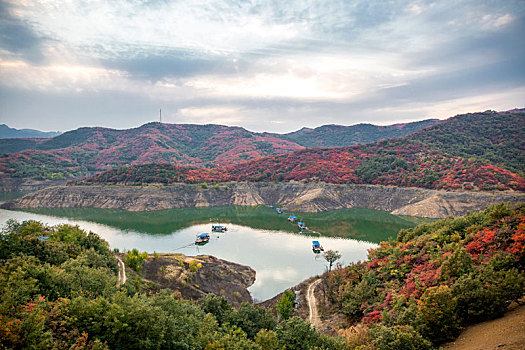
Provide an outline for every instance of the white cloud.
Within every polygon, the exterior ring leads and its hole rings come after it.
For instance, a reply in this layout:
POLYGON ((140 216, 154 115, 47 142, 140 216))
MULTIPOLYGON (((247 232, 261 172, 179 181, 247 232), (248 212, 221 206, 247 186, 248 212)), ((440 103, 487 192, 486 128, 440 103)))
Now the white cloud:
MULTIPOLYGON (((130 97, 138 104, 138 95, 145 105, 165 105, 170 107, 174 119, 241 125, 256 130, 288 131, 303 126, 316 126, 327 123, 348 124, 352 122, 392 120, 392 114, 411 117, 446 116, 465 110, 506 107, 490 94, 491 88, 478 89, 479 83, 465 84, 463 90, 448 86, 455 76, 469 76, 467 71, 476 68, 479 77, 493 69, 508 74, 502 78, 495 74, 480 82, 494 87, 492 91, 501 91, 501 86, 517 87, 522 69, 509 67, 509 60, 519 61, 523 54, 523 46, 512 31, 524 23, 525 5, 518 1, 491 3, 468 0, 464 2, 412 0, 394 2, 297 0, 281 1, 245 1, 225 0, 137 1, 9 0, 9 13, 31 33, 44 58, 38 63, 28 63, 12 46, 0 44, 0 88, 54 94, 74 92, 78 95, 93 93, 102 100, 107 92, 130 97), (510 69, 516 70, 514 82, 505 83, 510 69), (423 87, 429 92, 411 91, 411 86, 423 87), (452 88, 456 94, 445 93, 452 88), (370 96, 379 96, 379 101, 370 96)), ((514 107, 524 100, 515 93, 510 93, 508 98, 499 97, 514 107)), ((122 106, 122 120, 126 122, 127 106, 122 106)))
POLYGON ((418 116, 415 120, 414 118, 403 119, 399 117, 395 119, 385 120, 377 124, 382 125, 389 125, 400 121, 409 122, 426 118, 432 118, 445 119, 457 114, 477 112, 488 110, 492 110, 501 111, 525 106, 525 87, 519 87, 521 88, 507 89, 497 93, 489 93, 465 97, 461 97, 433 103, 426 103, 408 102, 396 107, 391 107, 372 109, 373 113, 394 115, 399 116, 407 115, 418 116))
POLYGON ((513 22, 515 18, 509 13, 503 15, 487 14, 482 17, 480 22, 483 29, 488 30, 499 30, 513 22))

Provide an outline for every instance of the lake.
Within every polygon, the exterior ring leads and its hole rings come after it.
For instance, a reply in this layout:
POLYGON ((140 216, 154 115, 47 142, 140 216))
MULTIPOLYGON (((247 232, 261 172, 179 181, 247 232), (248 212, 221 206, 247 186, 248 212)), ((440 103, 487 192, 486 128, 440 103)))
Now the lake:
POLYGON ((142 251, 155 252, 176 252, 188 255, 206 254, 252 267, 256 272, 256 281, 249 289, 255 300, 265 300, 310 277, 324 272, 328 267, 322 255, 314 254, 311 249, 312 240, 319 240, 325 249, 337 250, 343 255, 340 261, 343 265, 366 258, 368 249, 376 247, 379 242, 395 236, 400 229, 414 226, 423 220, 415 218, 396 216, 383 212, 365 209, 346 209, 322 213, 293 213, 306 223, 311 232, 300 233, 298 227, 287 221, 288 213, 279 215, 271 207, 251 207, 187 208, 138 213, 116 210, 85 208, 56 208, 34 209, 22 211, 0 210, 0 224, 4 225, 7 220, 37 220, 51 225, 66 223, 77 225, 86 230, 96 233, 109 242, 110 246, 122 251, 136 248, 142 251), (229 231, 222 233, 212 233, 210 242, 203 246, 195 246, 194 241, 197 234, 210 231, 212 222, 226 224, 229 231))

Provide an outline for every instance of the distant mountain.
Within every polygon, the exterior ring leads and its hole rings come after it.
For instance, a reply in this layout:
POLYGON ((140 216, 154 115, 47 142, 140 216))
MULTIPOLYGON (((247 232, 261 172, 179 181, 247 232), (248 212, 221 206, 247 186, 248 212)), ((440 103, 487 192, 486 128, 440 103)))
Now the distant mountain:
MULTIPOLYGON (((0 140, 0 149, 4 154, 0 160, 0 172, 8 176, 25 177, 64 177, 77 176, 92 171, 101 171, 125 165, 159 162, 196 167, 218 167, 230 165, 265 156, 282 154, 304 149, 302 145, 288 139, 290 134, 285 135, 265 133, 254 133, 239 127, 230 127, 218 125, 166 124, 156 123, 149 123, 138 128, 123 130, 100 128, 81 128, 67 132, 50 139, 8 139, 0 140)), ((367 125, 368 132, 364 133, 362 126, 350 127, 338 127, 339 143, 349 141, 348 146, 360 140, 380 140, 388 134, 397 135, 420 129, 433 122, 425 121, 386 127, 367 125), (379 130, 375 138, 371 130, 379 130), (367 135, 364 139, 360 134, 367 135)), ((313 137, 320 140, 324 138, 323 144, 334 144, 332 133, 318 132, 313 137)), ((297 137, 303 143, 308 144, 308 137, 297 137)))
MULTIPOLYGON (((328 126, 291 133, 305 145, 308 132, 320 143, 327 145, 356 141, 356 135, 373 135, 364 129, 390 130, 420 130, 403 138, 391 139, 359 146, 309 149, 298 143, 285 139, 291 134, 283 135, 251 132, 239 127, 212 125, 171 124, 150 123, 134 129, 120 130, 101 128, 80 128, 50 139, 18 140, 0 140, 0 146, 6 150, 18 147, 31 147, 31 149, 0 155, 0 176, 48 178, 52 179, 83 176, 89 173, 103 171, 129 165, 160 163, 193 168, 187 177, 160 177, 163 182, 183 181, 187 182, 210 181, 285 181, 289 180, 322 181, 337 183, 363 183, 445 189, 522 189, 525 170, 525 110, 498 113, 491 111, 461 115, 436 123, 432 120, 409 124, 386 127, 359 125, 352 127, 328 126), (209 173, 199 168, 218 168, 209 173)), ((135 174, 132 182, 154 182, 149 175, 135 174)), ((152 171, 151 165, 139 169, 152 171)), ((384 136, 385 132, 377 134, 377 138, 384 136)))
POLYGON ((423 121, 385 126, 380 126, 369 124, 359 124, 350 126, 332 125, 326 125, 314 129, 308 128, 303 128, 295 132, 281 135, 281 137, 305 147, 337 147, 346 146, 369 143, 393 138, 406 136, 419 130, 434 125, 440 121, 436 119, 423 120, 423 121))
POLYGON ((524 172, 525 163, 519 163, 519 157, 523 157, 523 141, 525 137, 525 130, 522 126, 525 119, 525 112, 510 112, 504 113, 486 112, 457 116, 404 138, 387 140, 374 143, 349 147, 304 149, 283 155, 266 157, 231 166, 212 169, 192 169, 167 165, 152 164, 111 170, 88 179, 83 183, 149 183, 194 182, 263 181, 297 181, 360 184, 374 184, 452 190, 525 190, 525 179, 515 172, 524 172), (469 144, 475 145, 482 141, 491 152, 485 152, 468 149, 469 144), (493 159, 501 159, 506 168, 517 168, 514 172, 491 163, 489 156, 493 159), (492 135, 491 142, 485 139, 485 135, 492 135), (505 155, 518 158, 506 159, 505 155))
POLYGON ((90 172, 105 170, 125 165, 157 162, 198 167, 210 167, 233 164, 269 155, 287 153, 304 148, 298 144, 270 135, 253 133, 239 127, 231 127, 216 125, 166 124, 150 123, 134 129, 118 130, 103 128, 82 128, 64 133, 56 137, 36 143, 22 143, 12 140, 4 140, 4 144, 0 143, 2 149, 11 150, 21 147, 31 147, 29 149, 3 154, 0 159, 0 172, 7 176, 55 178, 77 176, 90 172))
POLYGON ((5 124, 0 124, 0 139, 11 138, 49 138, 57 136, 61 134, 61 132, 44 132, 36 130, 30 129, 19 129, 11 128, 5 124))

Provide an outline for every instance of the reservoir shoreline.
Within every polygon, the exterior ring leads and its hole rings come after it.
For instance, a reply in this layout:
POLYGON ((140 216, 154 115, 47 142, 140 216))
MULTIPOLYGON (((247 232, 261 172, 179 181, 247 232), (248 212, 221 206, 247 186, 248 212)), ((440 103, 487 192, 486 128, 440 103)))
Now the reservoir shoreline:
POLYGON ((3 203, 0 207, 8 209, 35 208, 62 208, 85 207, 112 209, 119 209, 129 211, 151 211, 177 208, 200 207, 278 205, 289 211, 314 213, 347 208, 362 208, 386 211, 393 214, 433 218, 444 218, 450 216, 461 216, 471 211, 483 210, 490 205, 505 202, 515 203, 525 201, 525 193, 509 191, 495 192, 452 192, 413 188, 404 188, 389 186, 361 185, 339 185, 319 183, 291 183, 233 183, 217 185, 209 188, 201 185, 179 184, 164 186, 160 185, 138 186, 113 185, 95 186, 57 186, 49 187, 27 194, 20 198, 3 203))

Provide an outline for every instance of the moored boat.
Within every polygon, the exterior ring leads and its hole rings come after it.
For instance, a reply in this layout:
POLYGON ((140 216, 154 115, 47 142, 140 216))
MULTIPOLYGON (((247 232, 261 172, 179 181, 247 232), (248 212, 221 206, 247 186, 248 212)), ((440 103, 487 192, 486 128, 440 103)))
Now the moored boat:
POLYGON ((324 248, 320 245, 319 241, 312 241, 312 249, 314 252, 315 253, 321 253, 319 252, 324 251, 324 248))
POLYGON ((196 245, 203 245, 209 242, 210 237, 208 233, 204 233, 197 235, 195 242, 196 245))
POLYGON ((299 219, 295 216, 291 215, 292 216, 289 216, 287 220, 293 223, 297 222, 298 220, 299 219))
POLYGON ((223 232, 227 231, 227 227, 223 225, 212 225, 212 231, 217 232, 223 232))

